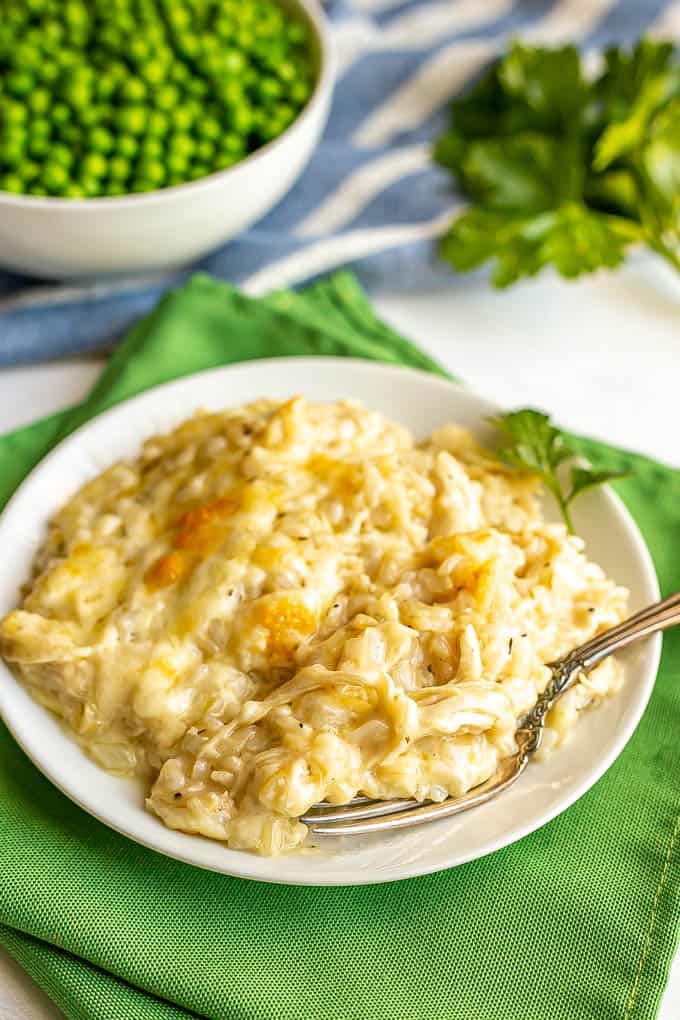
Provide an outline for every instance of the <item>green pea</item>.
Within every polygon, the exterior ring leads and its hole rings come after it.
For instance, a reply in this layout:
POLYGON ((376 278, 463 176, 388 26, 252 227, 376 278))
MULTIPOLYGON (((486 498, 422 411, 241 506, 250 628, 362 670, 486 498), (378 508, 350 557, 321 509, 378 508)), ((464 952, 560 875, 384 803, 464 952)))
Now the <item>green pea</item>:
POLYGON ((208 176, 211 172, 211 165, 199 163, 193 165, 191 168, 191 179, 196 180, 208 176))
POLYGON ((228 152, 219 152, 213 162, 213 168, 217 171, 227 169, 235 164, 239 161, 239 156, 228 152))
POLYGON ((86 197, 95 197, 99 195, 101 190, 101 185, 98 178, 86 176, 82 176, 78 183, 83 190, 86 197))
POLYGON ((264 77, 259 84, 259 92, 261 96, 267 100, 277 99, 281 96, 283 91, 282 84, 275 77, 264 77))
POLYGON ((1 107, 2 119, 5 124, 12 125, 25 124, 28 117, 27 107, 18 101, 10 100, 1 107))
POLYGON ((118 80, 115 74, 108 71, 103 73, 97 78, 96 85, 96 90, 98 97, 104 100, 111 99, 115 94, 119 84, 118 80))
POLYGON ((166 17, 170 25, 176 30, 182 30, 190 28, 192 20, 191 14, 187 9, 176 4, 172 4, 167 11, 166 17))
POLYGON ((294 63, 291 61, 283 59, 277 66, 278 77, 284 82, 291 83, 297 78, 297 69, 294 63))
POLYGON ((115 146, 115 137, 109 130, 104 127, 99 126, 92 129, 89 135, 88 140, 89 148, 96 152, 106 154, 111 152, 115 146))
POLYGON ((186 83, 186 91, 191 95, 198 98, 202 98, 208 95, 210 88, 207 82, 203 78, 195 77, 186 83))
POLYGON ((39 114, 45 114, 50 109, 51 101, 51 94, 46 88, 37 88, 32 91, 28 98, 28 105, 33 112, 39 114))
POLYGON ((241 83, 233 79, 227 79, 219 84, 216 91, 218 96, 222 103, 229 106, 235 106, 245 101, 245 95, 243 87, 241 83))
POLYGON ((62 166, 68 168, 72 165, 74 158, 72 151, 69 147, 60 143, 54 143, 50 150, 50 158, 51 162, 62 166))
POLYGON ((57 194, 62 193, 69 183, 69 176, 65 168, 58 164, 50 163, 45 165, 42 175, 42 182, 45 188, 50 192, 57 194))
POLYGON ((79 122, 86 127, 90 127, 96 124, 103 119, 102 108, 92 104, 77 110, 79 122))
POLYGON ((135 157, 137 153, 139 145, 137 140, 134 136, 122 134, 117 136, 116 148, 118 154, 126 158, 130 159, 135 157))
POLYGON ((165 63, 156 59, 148 61, 140 67, 140 74, 150 85, 157 86, 165 82, 167 75, 167 67, 165 63))
POLYGON ((64 16, 71 29, 78 27, 83 27, 89 25, 89 14, 87 9, 84 4, 78 3, 74 0, 70 0, 64 6, 64 16))
POLYGON ((68 70, 78 65, 79 61, 79 56, 75 51, 60 47, 55 49, 55 59, 62 70, 68 70))
POLYGON ((39 69, 39 75, 40 79, 49 84, 54 83, 58 78, 60 74, 60 69, 58 63, 54 60, 44 60, 39 69))
POLYGON ((0 164, 11 167, 17 167, 22 162, 24 155, 24 146, 15 143, 3 142, 0 146, 0 164))
POLYGON ((235 31, 235 22, 225 16, 221 15, 216 19, 214 27, 220 38, 226 41, 233 38, 235 31))
POLYGON ((34 79, 29 71, 15 70, 7 74, 5 80, 6 86, 9 92, 14 95, 20 97, 30 93, 34 85, 34 79))
POLYGON ((177 104, 179 97, 179 92, 176 86, 167 82, 157 90, 155 97, 156 105, 159 109, 167 112, 173 109, 177 104))
POLYGON ((52 124, 46 117, 36 117, 29 122, 28 129, 29 136, 33 138, 48 138, 52 132, 52 124))
POLYGON ((108 166, 107 160, 101 153, 95 152, 90 152, 81 159, 80 169, 82 176, 86 178, 98 179, 105 176, 107 172, 108 166))
POLYGON ((221 140, 221 149, 226 152, 238 155, 243 153, 244 149, 244 144, 242 139, 237 135, 233 133, 226 133, 221 140))
POLYGON ((43 58, 39 48, 28 43, 24 43, 19 45, 14 49, 13 56, 15 64, 22 69, 27 70, 35 71, 40 68, 43 58))
POLYGON ((186 131, 191 128, 196 118, 196 112, 192 105, 187 104, 183 104, 176 107, 172 114, 172 120, 174 128, 178 131, 186 131))
POLYGON ((43 36, 47 39, 56 42, 60 42, 64 36, 65 30, 63 25, 58 21, 51 19, 44 21, 42 25, 43 36))
POLYGON ((65 188, 63 193, 65 197, 77 199, 81 199, 86 197, 86 189, 82 185, 75 182, 70 182, 65 188))
POLYGON ((246 28, 239 28, 235 38, 236 43, 242 51, 251 52, 256 43, 256 39, 254 33, 250 30, 246 28))
POLYGON ((195 60, 199 55, 201 51, 201 46, 200 41, 197 36, 189 33, 181 33, 176 36, 175 40, 177 49, 182 55, 191 60, 195 60))
POLYGON ((214 158, 216 149, 214 143, 206 139, 198 142, 196 146, 195 153, 196 157, 203 163, 210 164, 214 158))
POLYGON ((296 111, 290 104, 284 103, 279 103, 272 109, 273 116, 276 121, 287 126, 292 122, 296 115, 296 111))
POLYGON ((119 30, 113 25, 106 25, 100 29, 98 36, 98 42, 100 46, 114 53, 119 52, 123 44, 123 37, 119 30))
POLYGON ((176 133, 169 136, 168 141, 168 151, 172 153, 179 154, 189 158, 191 157, 196 147, 196 143, 193 137, 187 134, 176 133))
POLYGON ((25 182, 30 182, 35 181, 40 176, 42 167, 37 161, 26 160, 21 165, 21 174, 25 182))
POLYGON ((226 72, 224 57, 221 53, 215 53, 209 52, 201 57, 201 68, 207 75, 217 78, 226 72))
POLYGON ((220 40, 213 35, 204 35, 202 38, 202 50, 204 54, 217 53, 221 50, 220 40))
POLYGON ((139 106, 122 107, 117 114, 117 120, 118 126, 123 132, 135 135, 141 135, 146 125, 148 114, 146 108, 139 106))
POLYGON ((110 158, 108 165, 108 174, 110 179, 118 182, 122 182, 126 181, 130 174, 131 168, 131 164, 129 160, 122 156, 117 155, 110 158))
POLYGON ((199 137, 208 139, 216 142, 222 135, 222 126, 219 121, 215 118, 208 116, 199 121, 197 128, 197 133, 199 137))
POLYGON ((244 70, 246 63, 246 59, 240 51, 232 48, 224 52, 224 64, 226 73, 235 76, 239 74, 244 70))
POLYGON ((299 105, 306 103, 311 93, 311 87, 308 81, 299 79, 293 82, 292 82, 289 88, 289 97, 291 101, 299 105))
POLYGON ((230 125, 232 130, 243 136, 249 135, 253 128, 254 122, 252 109, 249 106, 243 105, 233 109, 230 114, 230 125))
POLYGON ((105 189, 105 193, 107 197, 117 197, 126 195, 128 191, 124 184, 111 181, 112 182, 107 182, 105 189))
POLYGON ((31 184, 27 190, 27 192, 33 196, 38 197, 47 197, 49 193, 46 188, 38 184, 31 184))
POLYGON ((87 108, 91 102, 92 96, 92 91, 89 85, 84 82, 76 81, 68 83, 64 89, 64 98, 74 110, 81 111, 87 108))
POLYGON ((161 138, 166 134, 169 129, 170 125, 169 119, 167 115, 161 111, 153 110, 149 112, 146 129, 149 136, 161 138))
POLYGON ((161 185, 166 179, 166 171, 163 165, 160 161, 150 160, 141 160, 137 167, 137 173, 139 178, 153 183, 157 187, 161 185))
POLYGON ((151 181, 143 179, 137 179, 133 182, 132 191, 135 193, 143 193, 156 190, 156 185, 151 181))
POLYGON ((122 99, 130 103, 138 103, 143 102, 147 95, 148 89, 146 84, 140 77, 130 76, 127 80, 123 82, 120 88, 120 94, 122 99))
POLYGON ((34 136, 30 138, 28 145, 28 152, 34 157, 39 159, 44 157, 49 153, 50 145, 48 137, 34 136))
POLYGON ((295 46, 301 46, 307 43, 308 39, 308 31, 304 24, 296 20, 290 19, 285 26, 285 33, 289 42, 295 46))
POLYGON ((20 194, 24 193, 25 187, 22 179, 17 173, 8 173, 0 178, 0 190, 16 194, 20 194))
POLYGON ((172 64, 170 71, 170 80, 177 84, 183 85, 191 79, 192 75, 188 67, 183 63, 177 61, 172 64))
MULTIPOLYGON (((135 61, 140 63, 149 57, 151 50, 149 43, 141 37, 137 36, 129 41, 127 48, 130 58, 135 61)), ((120 50, 119 45, 115 49, 120 50)))
POLYGON ((52 108, 50 116, 54 125, 57 126, 68 123, 71 119, 71 112, 69 107, 64 103, 55 103, 52 108))
POLYGON ((148 21, 144 25, 144 35, 146 40, 152 45, 152 49, 156 48, 165 41, 167 35, 164 23, 148 21))
POLYGON ((166 168, 169 174, 171 175, 175 174, 181 177, 186 174, 189 164, 187 158, 181 154, 170 152, 166 158, 166 168))

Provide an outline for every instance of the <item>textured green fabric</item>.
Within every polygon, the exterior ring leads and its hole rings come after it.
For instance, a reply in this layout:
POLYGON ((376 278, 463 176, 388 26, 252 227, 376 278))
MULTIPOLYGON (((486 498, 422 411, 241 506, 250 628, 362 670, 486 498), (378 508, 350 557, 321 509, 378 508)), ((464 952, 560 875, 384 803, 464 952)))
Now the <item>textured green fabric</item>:
MULTIPOLYGON (((351 889, 305 889, 236 880, 197 870, 147 851, 96 822, 58 793, 30 764, 3 729, 0 734, 0 941, 73 1020, 165 1020, 196 1015, 232 1020, 638 1020, 655 1016, 679 930, 680 633, 666 637, 662 666, 651 704, 628 747, 602 780, 566 813, 516 845, 458 869, 401 883, 351 889)), ((90 398, 82 406, 0 439, 0 486, 3 499, 55 440, 98 411, 159 381, 226 362, 277 354, 328 353, 380 358, 442 372, 435 364, 377 320, 353 280, 343 274, 297 295, 282 294, 254 302, 203 276, 168 298, 119 348, 90 398)), ((646 536, 665 592, 680 588, 680 474, 640 457, 584 440, 581 445, 595 462, 634 471, 619 489, 646 536)))

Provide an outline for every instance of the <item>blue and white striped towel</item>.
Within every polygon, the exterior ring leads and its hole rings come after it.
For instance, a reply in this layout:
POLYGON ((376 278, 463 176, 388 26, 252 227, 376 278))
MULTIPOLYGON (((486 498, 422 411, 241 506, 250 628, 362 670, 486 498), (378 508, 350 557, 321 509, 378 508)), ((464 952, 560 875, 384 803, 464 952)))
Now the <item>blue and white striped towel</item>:
MULTIPOLYGON (((429 146, 445 124, 447 102, 506 47, 509 37, 518 36, 529 43, 553 45, 572 40, 590 51, 612 41, 630 43, 644 31, 680 38, 680 0, 334 0, 326 5, 332 18, 339 74, 333 106, 324 138, 301 180, 278 206, 245 235, 193 266, 240 284, 252 294, 294 285, 349 263, 370 288, 403 289, 446 284, 450 272, 435 261, 433 241, 445 227, 457 203, 447 177, 428 161, 429 146)), ((137 316, 149 310, 163 291, 183 278, 181 274, 84 287, 62 287, 0 273, 0 365, 90 351, 111 344, 137 316)))

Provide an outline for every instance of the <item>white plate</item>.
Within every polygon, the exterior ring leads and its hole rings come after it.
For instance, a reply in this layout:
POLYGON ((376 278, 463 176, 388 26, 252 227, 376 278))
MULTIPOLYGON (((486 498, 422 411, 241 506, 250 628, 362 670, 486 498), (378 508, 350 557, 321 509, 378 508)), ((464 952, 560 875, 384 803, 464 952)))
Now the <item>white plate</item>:
MULTIPOLYGON (((571 742, 544 762, 532 763, 516 785, 499 799, 460 816, 387 836, 319 840, 322 851, 267 858, 225 848, 223 844, 168 829, 143 807, 143 788, 136 782, 109 776, 89 759, 50 713, 33 701, 4 665, 0 665, 0 710, 9 729, 32 761, 60 790, 99 820, 138 842, 174 858, 223 873, 267 881, 307 885, 354 885, 389 881, 433 872, 475 859, 520 839, 563 811, 591 787, 617 757, 635 729, 653 688, 660 654, 660 641, 657 637, 628 651, 624 691, 583 716, 571 742)), ((289 358, 251 362, 205 372, 156 388, 97 417, 55 448, 20 487, 0 518, 0 547, 4 554, 0 583, 0 616, 15 606, 48 520, 82 484, 118 458, 133 455, 145 437, 167 430, 199 408, 220 409, 264 396, 285 398, 297 392, 321 401, 351 397, 402 422, 421 437, 448 420, 468 425, 482 440, 490 435, 483 419, 499 409, 467 390, 429 374, 370 362, 339 358, 289 358)), ((655 569, 638 529, 614 493, 600 489, 582 495, 575 507, 576 528, 586 538, 590 555, 631 592, 631 610, 643 607, 659 598, 655 569)))

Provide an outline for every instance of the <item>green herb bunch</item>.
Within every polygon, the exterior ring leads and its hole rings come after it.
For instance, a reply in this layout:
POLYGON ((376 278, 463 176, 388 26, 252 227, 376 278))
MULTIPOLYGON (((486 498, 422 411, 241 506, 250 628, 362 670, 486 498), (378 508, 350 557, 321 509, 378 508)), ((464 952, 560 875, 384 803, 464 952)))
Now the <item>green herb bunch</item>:
POLYGON ((536 475, 553 495, 568 530, 574 532, 571 508, 572 501, 582 492, 614 480, 626 477, 626 473, 595 469, 586 464, 572 463, 569 467, 565 462, 573 461, 576 456, 576 451, 565 434, 552 423, 548 415, 533 409, 526 408, 489 419, 503 433, 503 441, 497 453, 505 463, 536 475))
POLYGON ((502 288, 551 264, 569 279, 602 267, 616 268, 632 243, 645 243, 680 271, 680 67, 671 44, 642 39, 631 52, 616 47, 605 51, 602 69, 595 77, 587 77, 578 51, 572 46, 552 50, 515 45, 468 94, 452 103, 450 128, 435 145, 435 159, 452 173, 460 190, 472 201, 468 208, 456 218, 441 244, 441 255, 462 272, 493 259, 495 285, 502 288))

